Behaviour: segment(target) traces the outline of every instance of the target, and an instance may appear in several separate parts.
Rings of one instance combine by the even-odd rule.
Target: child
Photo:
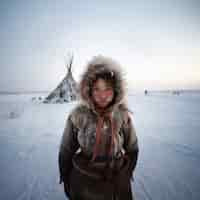
[[[65,195],[72,200],[120,200],[124,199],[129,200],[135,199],[133,198],[130,181],[138,159],[138,143],[136,133],[126,105],[124,102],[124,85],[121,72],[120,67],[116,62],[109,58],[97,56],[90,61],[85,72],[82,77],[80,84],[80,94],[83,101],[72,110],[67,119],[59,150],[59,157],[60,183],[64,182]]]

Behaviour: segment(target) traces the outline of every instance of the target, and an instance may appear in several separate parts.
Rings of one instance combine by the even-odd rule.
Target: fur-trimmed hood
[[[120,64],[108,57],[100,56],[94,56],[91,61],[87,64],[86,69],[82,76],[79,87],[80,93],[82,99],[86,104],[88,106],[95,111],[95,106],[91,96],[91,89],[94,82],[98,76],[106,73],[110,73],[112,77],[113,81],[114,96],[114,100],[112,104],[108,107],[106,111],[111,111],[118,105],[123,103],[124,105],[125,89],[125,84],[122,73],[122,68]]]

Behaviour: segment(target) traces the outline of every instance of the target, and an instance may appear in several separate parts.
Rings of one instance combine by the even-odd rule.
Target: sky
[[[79,81],[87,63],[92,57],[100,54],[111,57],[122,65],[124,72],[124,76],[127,81],[129,87],[136,90],[177,89],[200,89],[200,2],[197,0],[142,0],[138,1],[134,0],[124,1],[103,0],[99,1],[89,0],[62,1],[38,0],[30,1],[26,0],[12,0],[5,1],[0,1],[0,91],[50,91],[54,89],[64,77],[66,73],[67,54],[73,53],[74,57],[73,67],[72,69],[75,80]]]

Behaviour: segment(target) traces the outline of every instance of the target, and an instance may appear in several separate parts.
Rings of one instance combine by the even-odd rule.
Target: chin
[[[97,105],[102,108],[106,108],[107,107],[107,103],[106,105]]]

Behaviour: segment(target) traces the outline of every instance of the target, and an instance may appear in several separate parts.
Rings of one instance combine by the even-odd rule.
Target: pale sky
[[[134,89],[200,89],[200,1],[196,0],[150,0],[110,1],[106,0],[96,1],[92,0],[56,1],[51,0],[17,1],[0,1],[0,91],[53,90],[65,75],[66,71],[64,58],[68,52],[74,52],[74,62],[73,73],[76,80],[78,81],[88,61],[94,56],[99,54],[111,57],[119,62],[123,67],[129,86]]]

